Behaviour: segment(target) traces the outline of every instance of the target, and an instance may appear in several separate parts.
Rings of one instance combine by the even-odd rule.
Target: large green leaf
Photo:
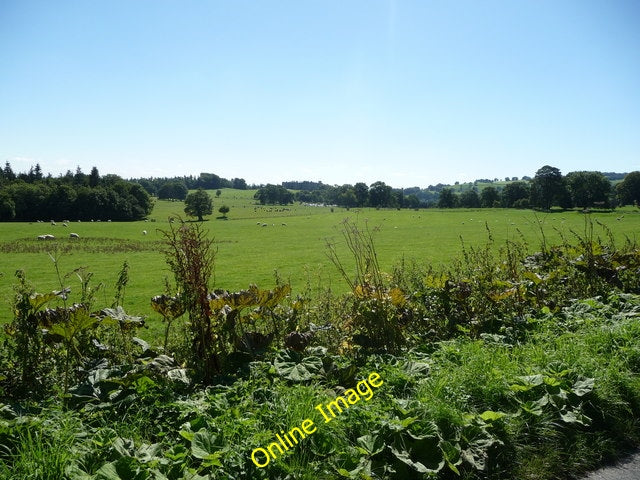
[[[95,480],[147,480],[149,477],[148,473],[144,470],[139,468],[138,462],[132,457],[122,457],[115,461],[104,464],[96,473]]]
[[[65,298],[70,293],[70,289],[66,288],[60,291],[54,291],[44,294],[34,293],[30,295],[29,299],[29,303],[33,312],[37,311],[46,304],[51,301],[57,298]]]
[[[172,296],[163,294],[163,295],[154,296],[151,300],[151,305],[152,309],[166,318],[173,320],[184,314],[186,309],[180,295]]]
[[[97,324],[98,320],[96,317],[91,316],[87,310],[83,308],[68,311],[68,320],[53,325],[49,328],[49,332],[54,335],[58,335],[67,340],[71,340],[79,333],[92,328]]]
[[[437,440],[434,442],[429,442],[429,446],[426,448],[422,448],[421,454],[418,460],[412,459],[410,453],[405,450],[399,450],[392,446],[390,448],[391,452],[396,458],[416,471],[420,473],[436,473],[443,469],[446,463],[442,450],[438,446]]]
[[[191,452],[194,457],[203,460],[208,466],[222,466],[219,458],[221,455],[221,449],[223,446],[218,436],[210,432],[203,428],[194,434],[191,444]]]
[[[368,434],[357,438],[357,442],[360,448],[365,455],[373,456],[383,451],[385,447],[384,439],[381,436]]]
[[[101,312],[105,319],[109,319],[117,321],[123,330],[130,330],[134,328],[139,328],[144,326],[144,321],[143,317],[137,316],[128,315],[125,311],[120,305],[115,308],[104,308]]]
[[[318,377],[324,373],[324,369],[322,359],[316,356],[304,356],[290,350],[286,350],[278,354],[274,360],[274,367],[279,375],[289,380],[296,381],[307,381]]]
[[[510,388],[512,391],[519,392],[525,392],[543,384],[544,382],[544,376],[541,374],[535,374],[537,375],[521,376],[517,377],[518,383],[511,385]]]
[[[574,384],[571,390],[577,396],[581,397],[589,393],[593,390],[595,383],[595,378],[582,378],[584,379],[577,380]]]

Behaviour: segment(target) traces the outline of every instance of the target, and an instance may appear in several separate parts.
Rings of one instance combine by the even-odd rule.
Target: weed
[[[352,309],[348,317],[341,325],[351,336],[351,341],[365,349],[396,351],[405,341],[403,330],[408,312],[405,308],[406,300],[401,289],[388,287],[379,265],[372,231],[367,225],[364,229],[347,219],[342,223],[342,234],[355,265],[355,277],[351,278],[344,263],[341,259],[334,243],[327,242],[327,255],[348,284],[351,290],[350,302]]]
[[[191,349],[190,365],[198,374],[206,385],[211,383],[214,375],[221,372],[224,343],[214,330],[208,296],[209,292],[209,281],[213,272],[216,251],[212,247],[213,240],[208,238],[200,223],[187,223],[178,218],[178,222],[170,222],[169,230],[160,231],[165,240],[164,258],[174,274],[177,287],[189,318]]]

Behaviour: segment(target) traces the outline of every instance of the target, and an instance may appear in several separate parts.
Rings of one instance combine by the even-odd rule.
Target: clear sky
[[[624,171],[640,170],[640,1],[597,0],[464,1],[400,0],[91,0],[0,0],[0,162],[9,161],[17,172],[36,164],[55,175],[81,167],[86,174],[96,165],[102,174],[115,173],[125,177],[190,175],[210,171],[226,178],[241,177],[252,183],[310,180],[333,184],[382,181],[397,188],[497,177],[531,175],[547,163],[566,173],[577,170]]]

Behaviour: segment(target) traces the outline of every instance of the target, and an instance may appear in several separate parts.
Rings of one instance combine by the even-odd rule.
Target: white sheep
[[[79,235],[76,233],[70,233],[69,236],[71,238],[79,238]]]
[[[147,231],[145,230],[143,230],[142,233],[143,235],[147,235]]]

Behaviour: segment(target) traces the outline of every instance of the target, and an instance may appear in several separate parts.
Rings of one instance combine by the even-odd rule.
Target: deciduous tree
[[[184,211],[189,216],[197,217],[199,221],[203,221],[203,215],[211,215],[213,207],[212,199],[208,193],[202,189],[199,189],[195,192],[188,194],[185,200],[185,206]]]
[[[519,201],[524,199],[528,200],[530,196],[530,186],[527,182],[519,181],[506,184],[501,193],[502,203],[503,207],[510,208],[514,207],[515,203]]]
[[[531,185],[531,192],[530,201],[532,206],[548,210],[554,205],[559,205],[568,208],[567,201],[570,197],[563,176],[558,168],[546,165],[537,171]]]
[[[626,175],[623,181],[616,186],[616,191],[620,204],[625,205],[632,205],[630,204],[640,205],[640,171],[634,171]]]
[[[566,179],[573,205],[584,208],[591,207],[598,204],[607,207],[609,206],[609,200],[611,192],[611,183],[602,173],[594,171],[580,171],[567,174]]]
[[[495,206],[499,201],[500,196],[499,192],[496,188],[492,186],[488,186],[483,189],[480,194],[481,206],[485,208],[491,208]]]
[[[439,195],[438,204],[438,208],[453,208],[457,206],[458,201],[458,197],[451,188],[443,188]]]

